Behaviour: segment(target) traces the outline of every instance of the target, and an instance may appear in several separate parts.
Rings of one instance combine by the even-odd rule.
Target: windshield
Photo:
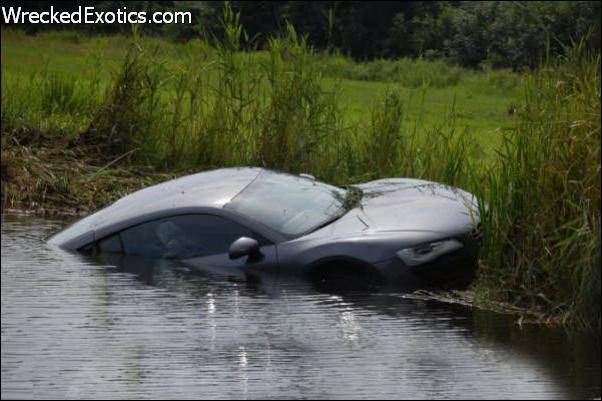
[[[350,208],[349,195],[352,190],[347,190],[299,176],[263,170],[252,183],[224,207],[233,210],[252,218],[279,232],[288,236],[297,236],[313,230],[330,222],[343,215]]]

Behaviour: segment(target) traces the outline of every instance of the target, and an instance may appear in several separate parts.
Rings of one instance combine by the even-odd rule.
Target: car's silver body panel
[[[452,237],[459,238],[466,245],[468,257],[476,260],[475,245],[468,234],[479,222],[476,200],[473,195],[453,187],[426,181],[401,178],[378,180],[356,186],[364,192],[360,204],[332,223],[311,233],[292,239],[272,230],[249,216],[234,213],[224,206],[251,183],[262,172],[261,168],[236,168],[215,170],[184,177],[141,190],[123,198],[51,238],[50,242],[68,250],[76,250],[82,246],[139,223],[173,215],[205,213],[225,216],[248,227],[273,243],[263,250],[268,257],[261,263],[225,260],[227,255],[207,257],[186,261],[192,265],[200,267],[205,264],[272,270],[305,274],[321,262],[336,259],[374,266],[389,278],[409,280],[409,267],[405,267],[396,256],[398,250]]]
[[[359,207],[354,209],[334,223],[306,236],[307,239],[346,236],[351,234],[368,235],[390,231],[426,231],[448,235],[452,235],[464,232],[470,229],[478,219],[478,211],[476,200],[472,194],[456,188],[423,180],[407,179],[398,178],[373,181],[368,183],[357,185],[364,193]]]
[[[209,212],[218,211],[227,203],[255,179],[263,169],[257,168],[227,168],[189,175],[145,188],[123,197],[112,204],[79,221],[70,228],[72,233],[74,228],[83,233],[74,237],[68,229],[52,237],[49,242],[67,249],[76,249],[91,241],[95,240],[132,225],[152,219],[191,212]]]

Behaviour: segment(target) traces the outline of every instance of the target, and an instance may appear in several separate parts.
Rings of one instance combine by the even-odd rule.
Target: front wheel
[[[312,282],[318,289],[330,292],[362,291],[381,287],[384,283],[383,276],[372,267],[358,266],[352,263],[340,263],[318,266],[312,270],[309,277]]]

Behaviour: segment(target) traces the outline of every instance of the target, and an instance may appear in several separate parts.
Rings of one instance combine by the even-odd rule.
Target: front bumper
[[[473,231],[464,235],[452,237],[464,244],[462,248],[440,256],[436,259],[424,264],[413,266],[407,266],[400,258],[396,258],[376,264],[377,269],[381,272],[386,282],[394,287],[414,290],[418,288],[465,288],[474,278],[477,266],[480,240],[480,234]]]

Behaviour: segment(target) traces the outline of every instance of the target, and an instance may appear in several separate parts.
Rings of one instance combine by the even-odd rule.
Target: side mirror
[[[236,259],[245,256],[251,256],[255,255],[259,253],[259,244],[257,240],[251,238],[245,237],[241,237],[231,244],[229,251],[229,259]]]

